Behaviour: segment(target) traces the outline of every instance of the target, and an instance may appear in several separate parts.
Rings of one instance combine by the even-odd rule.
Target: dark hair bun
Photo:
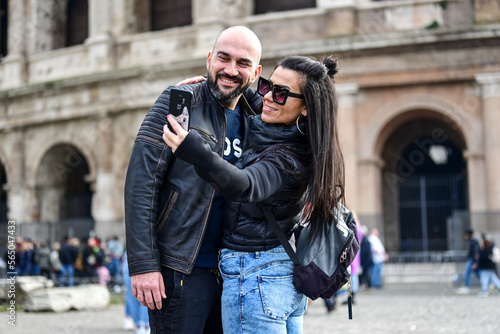
[[[338,73],[338,64],[337,60],[333,58],[330,55],[323,60],[323,64],[326,66],[327,70],[327,74],[332,78]]]

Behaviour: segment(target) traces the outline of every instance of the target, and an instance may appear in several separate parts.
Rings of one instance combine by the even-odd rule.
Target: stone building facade
[[[85,236],[91,229],[101,236],[124,235],[124,182],[129,157],[137,131],[147,111],[164,88],[184,78],[205,73],[205,59],[220,31],[231,25],[248,25],[260,38],[263,45],[263,76],[269,76],[277,58],[293,54],[311,55],[319,58],[333,54],[338,58],[341,71],[337,81],[340,104],[340,132],[346,164],[346,202],[358,215],[363,224],[379,228],[389,251],[444,251],[462,248],[461,233],[466,226],[494,234],[500,242],[500,179],[497,174],[500,161],[500,14],[500,0],[408,0],[394,1],[342,0],[245,1],[241,0],[121,0],[1,0],[0,126],[0,223],[5,226],[7,220],[15,220],[20,233],[42,239],[58,239],[67,234]]]

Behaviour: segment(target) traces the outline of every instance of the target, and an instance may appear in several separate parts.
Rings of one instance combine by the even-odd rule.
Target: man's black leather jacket
[[[168,107],[171,87],[167,87],[148,112],[139,130],[130,159],[125,186],[125,217],[128,261],[130,275],[159,271],[162,265],[187,274],[191,272],[198,254],[204,235],[215,190],[197,175],[192,165],[174,157],[171,150],[162,139],[163,127],[167,122]],[[208,89],[206,82],[176,87],[193,92],[193,101],[190,116],[190,128],[195,129],[207,140],[213,151],[222,156],[224,148],[226,131],[226,122],[224,108]],[[260,110],[261,98],[253,91],[248,91],[245,96],[240,98],[239,104],[244,120],[256,110]]]

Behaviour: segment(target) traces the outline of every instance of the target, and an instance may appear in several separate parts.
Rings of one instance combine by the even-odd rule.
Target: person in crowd
[[[95,245],[93,249],[96,254],[96,261],[95,265],[96,271],[98,278],[99,284],[104,285],[102,286],[107,286],[111,279],[111,276],[108,268],[109,264],[107,261],[107,257],[108,251],[105,242],[104,244],[100,238],[95,238]]]
[[[75,275],[75,280],[77,280],[81,282],[85,280],[86,274],[84,271],[85,264],[83,258],[83,252],[85,248],[86,246],[87,248],[87,242],[88,238],[82,238],[82,240],[79,240],[81,239],[77,237],[73,237],[70,239],[70,243],[74,248],[77,252],[77,256],[73,266],[74,268]]]
[[[31,258],[31,266],[29,275],[38,276],[41,274],[41,270],[38,262],[39,260],[38,253],[40,245],[35,239],[31,239],[31,247],[32,251]]]
[[[32,265],[33,249],[33,245],[30,239],[23,239],[22,242],[22,246],[20,254],[19,271],[19,275],[22,276],[27,276],[31,275]]]
[[[480,271],[478,267],[474,269],[472,268],[474,263],[476,262],[479,255],[479,245],[478,241],[474,237],[474,231],[470,228],[464,231],[464,238],[467,242],[467,261],[465,265],[464,274],[464,286],[458,289],[456,293],[463,294],[468,294],[470,290],[470,283],[471,273],[474,272],[477,277],[480,278]]]
[[[488,297],[489,293],[488,291],[491,283],[495,285],[498,290],[499,295],[500,293],[500,280],[496,272],[496,264],[492,261],[492,257],[494,244],[490,238],[484,233],[482,233],[481,238],[479,253],[477,260],[477,262],[473,265],[473,269],[479,268],[480,274],[481,290],[478,295],[480,297]]]
[[[42,242],[38,250],[35,254],[36,258],[36,261],[40,270],[40,274],[48,279],[50,279],[51,264],[50,258],[50,254],[51,252],[46,242]]]
[[[120,292],[121,279],[122,275],[121,270],[122,257],[124,252],[124,247],[118,236],[114,236],[114,237],[110,239],[107,243],[107,249],[109,253],[110,259],[108,266],[108,269],[112,279],[112,283],[114,287],[115,292]]]
[[[51,274],[51,279],[55,282],[56,286],[60,285],[61,274],[62,268],[62,264],[59,256],[59,252],[61,248],[61,246],[59,242],[54,242],[52,245],[52,249],[50,254]]]
[[[91,282],[98,282],[102,285],[107,285],[107,281],[109,278],[109,272],[106,267],[104,271],[104,262],[105,258],[103,249],[100,247],[100,243],[98,238],[93,237],[89,237],[86,242],[87,246],[83,248],[82,252],[83,268],[84,276]]]
[[[362,225],[360,230],[362,235],[359,255],[360,259],[361,273],[360,278],[359,276],[360,284],[366,289],[371,289],[371,279],[370,270],[373,265],[373,261],[371,245],[368,237],[369,235],[369,229],[364,225]]]
[[[74,268],[75,262],[78,256],[78,248],[71,244],[71,238],[66,236],[64,244],[61,246],[61,250],[59,252],[59,257],[62,265],[61,272],[61,278],[60,282],[62,286],[74,286],[75,284],[74,280],[75,274],[75,270]]]
[[[168,87],[160,96],[147,114],[137,136],[130,159],[125,183],[125,215],[127,255],[133,295],[145,306],[149,307],[149,317],[152,333],[222,333],[220,313],[220,298],[222,290],[217,265],[217,258],[221,240],[221,219],[223,199],[186,163],[175,158],[162,139],[163,127],[167,122],[168,106],[172,87]],[[196,84],[187,85],[182,88],[193,93],[193,102],[190,117],[190,127],[197,130],[210,141],[213,150],[233,163],[241,154],[241,149],[245,143],[244,130],[247,117],[254,114],[260,104],[260,99],[255,92],[243,97],[244,93],[260,74],[261,45],[257,36],[246,27],[236,26],[224,30],[218,37],[206,61],[208,81]]]
[[[373,228],[370,233],[368,237],[371,247],[373,263],[370,270],[370,278],[371,286],[376,289],[380,289],[382,286],[383,263],[387,261],[389,257],[385,250],[385,248],[379,236],[379,232],[377,228]]]
[[[337,63],[331,56],[319,61],[310,57],[295,56],[285,58],[280,61],[269,79],[259,78],[258,91],[263,97],[262,115],[250,117],[247,131],[248,143],[242,155],[234,166],[228,163],[212,150],[210,141],[194,128],[186,133],[172,117],[166,117],[174,132],[165,125],[163,138],[177,158],[193,165],[196,172],[228,200],[224,203],[222,248],[219,254],[219,267],[223,278],[222,311],[223,328],[225,333],[302,333],[303,317],[308,299],[294,288],[292,281],[294,266],[257,203],[267,204],[286,235],[290,237],[304,216],[316,230],[326,221],[332,209],[342,198],[344,186],[344,166],[337,133],[337,102],[334,86],[334,76],[337,72]]]

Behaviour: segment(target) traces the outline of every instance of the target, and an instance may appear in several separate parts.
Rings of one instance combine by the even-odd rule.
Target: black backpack
[[[360,248],[356,223],[353,213],[340,203],[331,213],[328,224],[314,238],[310,224],[303,227],[296,241],[296,252],[294,252],[288,240],[274,217],[266,205],[259,203],[259,204],[271,226],[294,264],[294,272],[293,283],[297,290],[314,300],[320,297],[326,299],[331,297],[350,281],[350,273],[349,268]]]

